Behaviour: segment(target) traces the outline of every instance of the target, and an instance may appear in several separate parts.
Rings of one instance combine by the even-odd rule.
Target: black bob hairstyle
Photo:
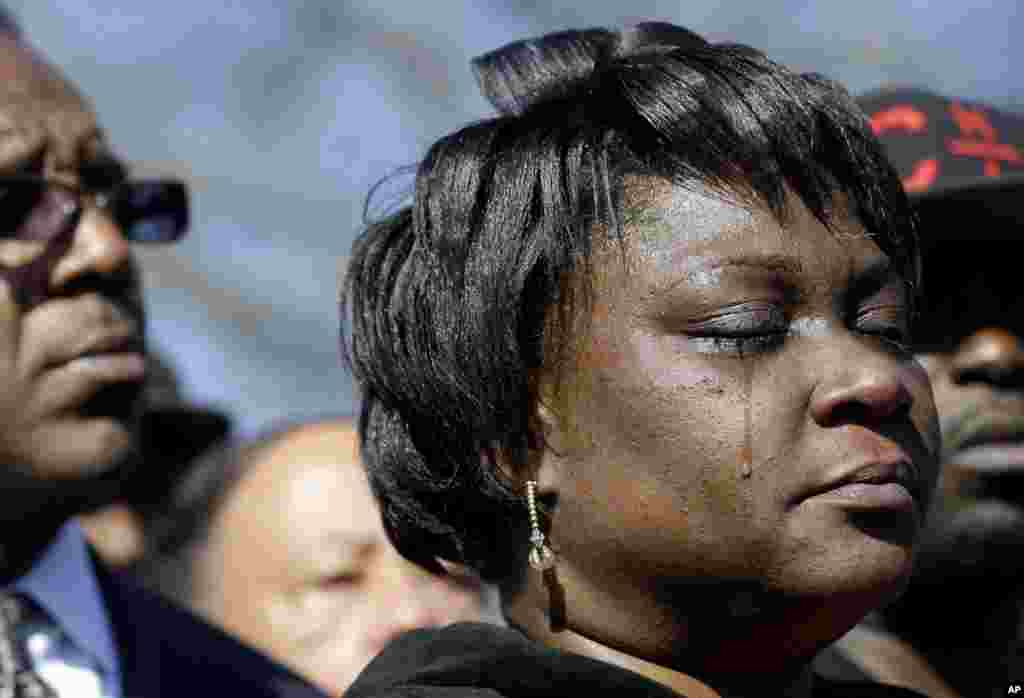
[[[529,540],[522,488],[502,473],[525,472],[543,444],[537,428],[538,378],[568,339],[568,323],[551,323],[551,317],[585,316],[589,295],[571,293],[565,279],[587,277],[596,229],[622,240],[623,182],[626,175],[652,176],[686,186],[694,183],[743,194],[784,220],[789,189],[827,226],[838,196],[913,286],[919,276],[919,255],[911,210],[899,181],[858,107],[843,88],[819,75],[794,73],[743,44],[711,44],[691,31],[669,24],[645,23],[621,31],[598,29],[562,32],[513,43],[475,59],[473,66],[482,91],[499,112],[497,116],[462,128],[436,142],[418,167],[412,204],[368,225],[354,245],[341,293],[342,351],[362,388],[361,431],[363,455],[389,536],[403,556],[438,572],[435,556],[470,565],[492,582],[520,576]]]

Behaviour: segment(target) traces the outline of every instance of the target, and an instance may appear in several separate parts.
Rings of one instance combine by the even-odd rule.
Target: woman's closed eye
[[[789,331],[789,321],[783,308],[779,305],[756,303],[744,303],[729,308],[707,318],[687,323],[685,330],[688,345],[698,351],[742,354],[750,352],[768,351],[781,345]]]
[[[912,342],[907,309],[901,304],[877,304],[860,308],[855,319],[853,329],[860,334],[880,338],[893,348],[901,352],[907,352],[911,350]]]

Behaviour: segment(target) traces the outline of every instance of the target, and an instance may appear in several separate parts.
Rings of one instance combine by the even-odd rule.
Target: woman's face
[[[788,628],[784,652],[803,653],[801,631],[812,645],[837,634],[899,589],[911,567],[912,549],[936,472],[937,423],[927,376],[900,344],[908,341],[908,298],[900,272],[854,220],[837,213],[834,230],[827,229],[793,196],[788,221],[781,225],[771,214],[699,188],[685,189],[646,178],[630,184],[625,247],[612,243],[597,256],[593,320],[579,342],[577,364],[545,401],[550,445],[539,470],[541,492],[556,492],[550,537],[559,557],[556,576],[564,591],[568,627],[590,638],[647,658],[690,652],[713,653],[731,645],[735,628]],[[533,581],[539,608],[548,603],[545,590]]]

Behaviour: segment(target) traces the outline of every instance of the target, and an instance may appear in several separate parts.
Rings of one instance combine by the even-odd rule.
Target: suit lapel
[[[165,684],[161,676],[162,667],[158,623],[153,623],[152,613],[145,600],[120,581],[91,551],[94,569],[106,606],[119,657],[122,682],[122,698],[157,698],[162,695],[161,687]]]

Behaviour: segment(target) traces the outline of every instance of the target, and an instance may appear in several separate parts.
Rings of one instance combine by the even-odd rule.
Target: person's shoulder
[[[626,695],[635,697],[668,698],[676,694],[636,674],[597,660],[548,648],[531,641],[514,629],[483,623],[458,623],[442,628],[415,630],[400,636],[372,661],[346,693],[346,698],[537,698],[550,696],[585,695],[589,698]]]
[[[143,589],[128,578],[98,566],[97,574],[107,606],[119,654],[126,698],[181,695],[185,692],[199,690],[205,695],[244,695],[257,698],[321,698],[324,694],[286,668],[192,613]]]
[[[365,669],[346,693],[346,698],[396,698],[408,696],[427,698],[500,698],[504,696],[497,688],[480,686],[481,681],[491,673],[488,668],[496,659],[507,658],[513,662],[529,650],[526,639],[516,631],[499,626],[480,623],[459,623],[442,628],[425,628],[407,632],[390,643]]]

